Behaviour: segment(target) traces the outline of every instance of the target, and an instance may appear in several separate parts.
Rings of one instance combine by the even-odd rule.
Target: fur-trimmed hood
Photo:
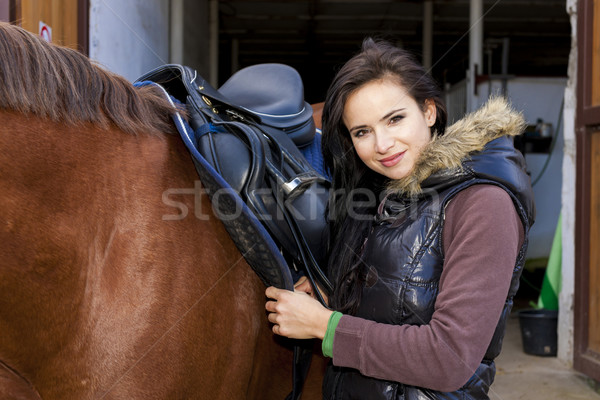
[[[432,141],[425,147],[416,162],[413,172],[405,178],[391,181],[388,185],[388,191],[407,196],[415,196],[422,192],[422,183],[433,174],[443,169],[463,169],[463,164],[473,153],[481,151],[490,142],[503,136],[515,136],[521,134],[526,126],[523,116],[512,108],[503,97],[496,97],[490,99],[485,105],[475,112],[471,113],[447,128],[444,135],[434,137]]]

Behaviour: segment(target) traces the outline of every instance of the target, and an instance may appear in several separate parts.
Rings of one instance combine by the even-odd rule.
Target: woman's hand
[[[322,306],[319,302],[304,291],[297,290],[293,292],[288,290],[280,289],[273,287],[266,288],[266,296],[271,300],[266,302],[265,308],[269,312],[268,319],[273,325],[273,333],[291,338],[302,339],[316,338],[323,339],[326,331],[329,318],[333,312]]]
[[[312,297],[318,300],[314,292],[313,286],[310,283],[306,276],[302,276],[294,285],[295,291],[299,291],[304,292],[308,294]],[[318,287],[319,293],[327,305],[328,303],[328,298],[320,287]]]

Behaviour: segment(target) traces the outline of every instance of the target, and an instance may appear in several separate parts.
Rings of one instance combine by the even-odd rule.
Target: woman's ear
[[[437,108],[434,101],[432,99],[429,99],[425,100],[425,106],[424,113],[426,121],[428,127],[432,127],[435,123],[436,119]]]

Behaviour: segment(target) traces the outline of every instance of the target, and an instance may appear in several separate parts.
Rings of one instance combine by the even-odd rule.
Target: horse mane
[[[122,130],[130,133],[145,132],[174,132],[174,126],[169,118],[174,109],[157,88],[151,85],[136,88],[127,80],[96,65],[87,57],[73,49],[48,43],[42,39],[17,26],[6,23],[0,23],[0,108],[33,114],[73,124],[88,122],[94,123],[106,128],[113,124]]]

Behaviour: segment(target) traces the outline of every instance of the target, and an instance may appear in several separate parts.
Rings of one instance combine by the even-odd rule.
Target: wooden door
[[[576,226],[575,317],[575,337],[574,368],[600,382],[600,0],[578,0],[578,62],[576,130],[577,144]]]
[[[67,46],[81,51],[86,54],[88,49],[88,16],[89,0],[9,0],[12,12],[11,21],[34,33],[39,34],[41,30],[51,33],[51,41],[55,43]]]

